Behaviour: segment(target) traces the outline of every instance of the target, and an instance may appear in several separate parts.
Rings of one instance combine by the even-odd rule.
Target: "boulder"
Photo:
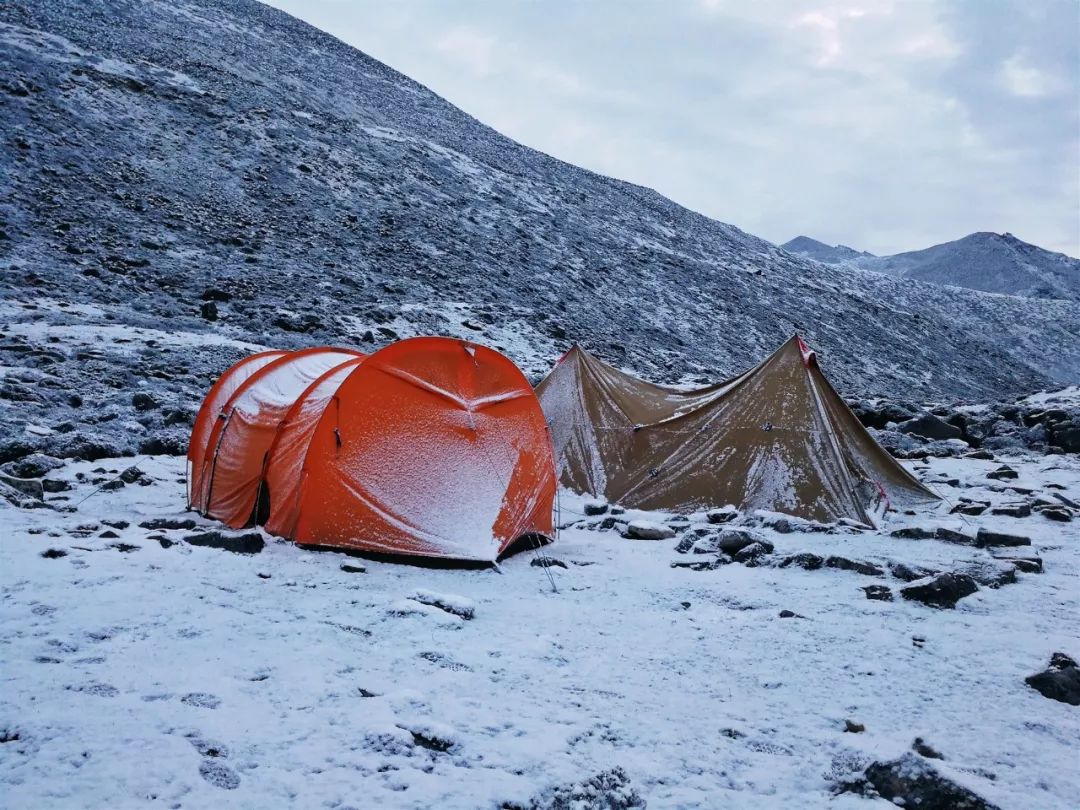
[[[1031,542],[1030,538],[1022,536],[998,532],[993,532],[983,529],[979,529],[976,536],[976,546],[983,548],[992,546],[997,547],[1013,547],[1030,546]]]
[[[1049,506],[1037,510],[1039,514],[1048,519],[1058,522],[1070,522],[1073,516],[1071,512],[1066,508],[1062,506]]]
[[[709,523],[714,524],[719,524],[728,523],[736,519],[739,515],[738,510],[732,506],[727,506],[722,508],[712,509],[706,512],[706,518]]]
[[[1025,682],[1045,697],[1072,705],[1080,707],[1080,671],[1075,660],[1061,652],[1052,655],[1049,667],[1045,671],[1026,677]]]
[[[960,439],[963,434],[961,429],[927,412],[901,423],[897,429],[903,433],[918,435],[928,439],[937,440]]]
[[[923,810],[999,810],[995,806],[965,787],[947,778],[922,758],[911,752],[907,752],[892,762],[875,762],[866,768],[862,778],[853,782],[846,783],[840,787],[841,792],[854,792],[870,796],[876,795],[898,806]]]
[[[851,571],[870,576],[883,576],[884,570],[876,565],[865,561],[853,560],[837,556],[830,556],[825,561],[825,567]]]
[[[971,501],[967,502],[962,502],[953,507],[949,512],[953,514],[960,514],[972,516],[977,516],[983,514],[990,505],[989,502],[976,502]]]
[[[757,564],[760,558],[772,552],[772,545],[765,542],[754,542],[743,547],[731,556],[736,561],[746,565],[753,566]]]
[[[904,527],[890,532],[890,536],[905,539],[931,539],[935,538],[936,534],[934,529],[918,527]]]
[[[772,553],[774,546],[756,532],[746,530],[729,528],[724,530],[716,536],[716,549],[730,555],[734,556],[747,547],[755,544],[759,545],[764,549],[764,553]]]
[[[780,562],[778,567],[785,568],[793,565],[809,571],[820,569],[824,563],[824,558],[818,555],[806,552],[802,552],[785,558]]]
[[[1007,516],[1020,518],[1030,516],[1032,512],[1031,504],[1018,502],[1016,503],[1003,504],[990,508],[991,515]]]
[[[1043,565],[1042,558],[1038,557],[1016,557],[1010,556],[1000,557],[996,556],[992,559],[1012,563],[1016,569],[1024,573],[1043,573]]]
[[[901,563],[892,563],[890,566],[890,572],[896,578],[906,582],[911,582],[936,575],[938,571],[920,566]]]
[[[936,539],[952,543],[971,545],[975,544],[976,538],[968,534],[955,530],[943,527],[938,527],[935,532]]]
[[[8,462],[0,466],[0,472],[11,477],[25,479],[42,478],[50,472],[64,466],[65,462],[59,459],[40,453],[33,453],[20,459]]]
[[[994,589],[1006,584],[1012,584],[1016,582],[1016,566],[1006,562],[974,562],[963,567],[957,572],[970,576],[977,584]]]
[[[893,595],[891,589],[883,585],[871,585],[862,587],[867,599],[881,601],[893,601]]]
[[[650,521],[642,520],[637,520],[629,522],[623,535],[627,539],[654,540],[668,539],[675,536],[674,530],[662,524]]]
[[[599,500],[590,500],[583,503],[583,508],[585,516],[598,516],[604,514],[608,511],[608,505],[605,501]]]
[[[1020,475],[1012,468],[1007,465],[1002,465],[1001,467],[986,474],[986,478],[993,480],[1016,480]]]
[[[972,577],[965,574],[947,572],[936,575],[931,579],[920,584],[912,584],[901,589],[901,595],[908,600],[918,601],[929,606],[942,609],[952,609],[960,599],[977,592],[978,586]]]
[[[15,477],[3,474],[0,474],[0,483],[11,489],[16,491],[29,498],[40,501],[44,499],[44,489],[41,481],[36,479],[28,479]]]

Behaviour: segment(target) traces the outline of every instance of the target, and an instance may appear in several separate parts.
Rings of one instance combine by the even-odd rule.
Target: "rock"
[[[863,724],[854,722],[849,719],[845,721],[845,726],[844,731],[847,733],[861,733],[865,732],[865,725]]]
[[[14,477],[8,475],[0,474],[0,483],[29,498],[39,501],[44,500],[44,489],[41,481],[34,479],[26,479]]]
[[[892,563],[890,566],[890,571],[893,576],[906,582],[910,582],[925,578],[939,573],[938,571],[920,566],[901,563]]]
[[[70,482],[60,479],[43,478],[41,482],[44,493],[58,493],[72,490],[73,488]]]
[[[213,322],[218,320],[218,309],[217,304],[213,301],[205,301],[200,308],[200,316],[207,321]]]
[[[185,536],[184,541],[190,545],[220,549],[241,554],[253,554],[260,553],[266,544],[259,532],[252,532],[241,535],[227,535],[217,531],[209,531],[207,532]]]
[[[862,780],[841,786],[841,792],[848,791],[878,796],[899,806],[921,810],[998,810],[998,808],[968,789],[945,777],[924,760],[909,751],[893,762],[876,762],[866,768]]]
[[[910,585],[901,589],[901,595],[906,599],[921,602],[929,606],[942,609],[952,609],[960,599],[977,592],[978,587],[974,579],[970,575],[947,572],[935,576],[930,580],[921,584]]]
[[[881,601],[893,601],[893,595],[889,587],[882,585],[871,585],[862,587],[867,599]]]
[[[116,478],[103,484],[99,487],[100,491],[115,491],[122,489],[126,486],[125,482],[120,478]]]
[[[599,500],[591,500],[585,502],[583,506],[585,516],[598,516],[608,512],[608,505],[606,502]]]
[[[544,557],[536,557],[531,561],[530,565],[534,567],[540,567],[544,568],[555,567],[560,567],[567,570],[568,566],[563,561],[552,557],[542,556]]]
[[[1074,659],[1062,653],[1058,652],[1052,656],[1048,669],[1040,673],[1026,677],[1025,682],[1045,697],[1072,705],[1080,707],[1080,669]]]
[[[822,567],[824,563],[824,558],[814,553],[803,552],[784,558],[780,563],[778,567],[785,568],[793,565],[804,569],[810,571],[816,570]]]
[[[994,460],[995,458],[993,453],[984,449],[978,449],[963,455],[962,458],[976,460]]]
[[[946,542],[970,545],[976,544],[976,538],[968,534],[943,527],[938,527],[935,532],[935,538]]]
[[[16,478],[28,479],[41,478],[50,472],[64,466],[65,462],[59,459],[40,453],[34,453],[20,459],[8,462],[0,466],[0,473]]]
[[[779,611],[778,618],[805,618],[805,616],[800,615],[793,611],[786,609]]]
[[[995,556],[993,559],[1011,563],[1020,571],[1024,573],[1034,573],[1038,574],[1043,572],[1043,562],[1041,557],[999,557]]]
[[[883,576],[884,570],[878,566],[868,562],[853,560],[837,556],[831,556],[826,559],[824,563],[826,567],[844,570],[854,571],[861,574],[872,576]]]
[[[915,738],[912,745],[912,750],[924,757],[934,759],[944,760],[944,758],[941,754],[929,745],[925,743],[922,738]]]
[[[772,552],[772,545],[765,542],[754,542],[743,547],[731,556],[736,561],[751,566],[756,565],[760,558]]]
[[[366,573],[366,567],[359,565],[344,563],[339,566],[341,571],[348,573]]]
[[[1071,512],[1064,507],[1050,506],[1052,507],[1044,507],[1038,510],[1039,514],[1048,519],[1058,522],[1070,522],[1073,516]]]
[[[934,529],[918,527],[906,527],[890,532],[890,536],[905,539],[931,539],[935,538],[936,534]]]
[[[149,394],[142,392],[132,395],[132,405],[137,411],[144,412],[158,408],[158,402]]]
[[[988,502],[984,503],[980,502],[969,502],[965,503],[959,503],[950,510],[950,513],[955,513],[972,516],[977,516],[983,514],[990,505]]]
[[[716,549],[733,556],[748,546],[756,544],[762,547],[762,553],[772,553],[774,547],[758,533],[746,530],[729,528],[723,530],[716,537]]]
[[[976,546],[983,548],[992,546],[997,547],[1011,547],[1030,546],[1031,542],[1030,538],[1022,536],[990,531],[983,529],[979,529],[976,536]]]
[[[675,536],[675,532],[670,528],[662,524],[650,521],[639,520],[629,522],[625,531],[622,536],[629,539],[654,540],[668,539]]]
[[[728,523],[736,519],[739,515],[738,510],[732,506],[726,506],[722,508],[713,509],[706,512],[706,520],[711,524],[719,524]]]
[[[196,521],[192,519],[156,518],[139,523],[140,528],[151,530],[191,530],[196,528]]]
[[[990,508],[991,515],[1016,517],[1019,518],[1031,516],[1032,508],[1030,504],[1024,503],[1014,503],[1010,504],[1004,504]]]
[[[994,480],[1014,480],[1019,477],[1017,472],[1012,468],[1006,465],[1003,465],[996,470],[987,473],[986,478]]]
[[[984,562],[980,563],[972,563],[962,568],[958,573],[962,573],[972,577],[977,584],[991,588],[996,589],[1006,584],[1012,584],[1016,582],[1016,566],[1011,564],[997,565],[991,562]]]
[[[913,434],[935,440],[961,439],[963,434],[961,429],[929,413],[923,413],[898,425],[897,429],[902,433]]]
[[[64,550],[51,548],[43,552],[42,552],[40,556],[47,559],[56,559],[66,557],[68,553]]]

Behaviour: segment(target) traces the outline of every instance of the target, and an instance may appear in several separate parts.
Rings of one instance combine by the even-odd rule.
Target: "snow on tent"
[[[461,340],[425,337],[400,341],[368,356],[347,349],[319,348],[254,355],[229,369],[210,391],[194,425],[189,453],[189,507],[238,529],[259,521],[270,532],[303,544],[391,554],[493,562],[522,537],[553,536],[552,511],[556,482],[549,432],[534,392],[515,365],[499,353]]]
[[[570,488],[634,508],[685,511],[733,504],[743,509],[776,511],[819,521],[851,520],[872,525],[872,513],[882,505],[911,506],[937,498],[878,445],[823,376],[815,353],[796,335],[758,366],[731,380],[698,390],[684,391],[653,385],[616,370],[575,345],[536,389],[550,426],[562,483]]]

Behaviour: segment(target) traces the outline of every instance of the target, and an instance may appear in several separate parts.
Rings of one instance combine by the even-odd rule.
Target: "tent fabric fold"
[[[556,482],[549,431],[537,398],[519,369],[500,353],[461,340],[427,337],[399,341],[369,356],[343,349],[321,348],[288,353],[272,359],[201,411],[189,452],[192,476],[190,507],[239,529],[263,515],[267,531],[303,544],[391,554],[493,562],[523,535],[554,536],[553,511]]]
[[[758,366],[730,380],[697,390],[683,391],[650,384],[609,366],[575,345],[536,389],[550,425],[561,482],[569,488],[633,508],[686,511],[732,504],[743,509],[776,511],[825,522],[847,519],[869,526],[884,494],[893,507],[930,503],[937,498],[878,445],[823,376],[816,354],[796,335]]]

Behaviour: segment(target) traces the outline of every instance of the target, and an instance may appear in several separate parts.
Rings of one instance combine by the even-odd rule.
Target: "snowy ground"
[[[948,611],[906,601],[869,601],[860,587],[903,582],[832,569],[725,566],[707,572],[672,567],[677,540],[631,541],[612,531],[566,528],[547,554],[568,564],[551,569],[558,592],[531,552],[507,560],[499,570],[434,570],[306,551],[269,537],[262,553],[244,555],[183,543],[190,531],[141,529],[142,520],[183,515],[182,459],[156,456],[140,464],[152,483],[99,492],[70,513],[0,507],[0,805],[23,808],[158,807],[498,808],[619,765],[651,808],[872,807],[888,802],[830,793],[835,782],[875,760],[893,759],[921,736],[946,757],[933,766],[1003,808],[1069,807],[1080,793],[1080,709],[1045,698],[1023,683],[1058,650],[1080,658],[1080,522],[1053,523],[1043,517],[969,517],[970,526],[943,514],[893,519],[886,532],[905,524],[983,527],[1029,535],[1047,570],[997,589],[983,588]],[[779,557],[799,551],[954,570],[989,560],[988,551],[931,540],[902,540],[879,534],[783,534],[763,529]],[[930,479],[959,479],[960,487],[937,485],[951,501],[962,495],[1000,502],[1018,498],[1007,486],[1080,496],[1080,459],[1061,456],[1030,456],[1009,461],[1021,474],[1016,481],[988,481],[996,461],[938,460],[912,466]],[[73,463],[53,476],[74,481],[68,503],[75,504],[132,460]],[[563,522],[574,519],[581,501],[563,497]],[[845,732],[846,721],[866,726],[862,733]],[[436,601],[472,619],[421,603]]]

